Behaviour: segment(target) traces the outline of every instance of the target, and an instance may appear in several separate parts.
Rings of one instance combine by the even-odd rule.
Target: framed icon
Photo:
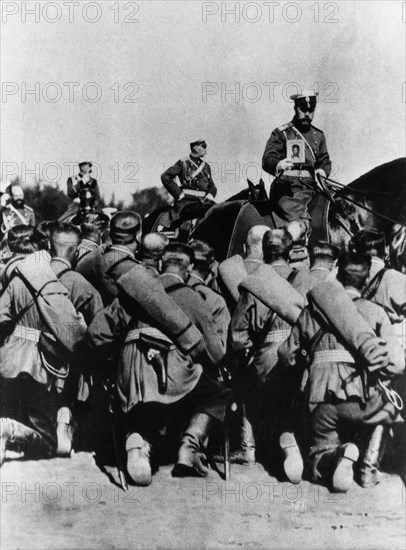
[[[305,163],[305,143],[301,140],[287,140],[287,158],[290,162],[295,163]]]

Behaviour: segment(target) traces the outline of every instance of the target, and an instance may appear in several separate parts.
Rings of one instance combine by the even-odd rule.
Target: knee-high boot
[[[199,477],[207,477],[208,470],[201,461],[204,456],[204,446],[214,423],[214,419],[209,415],[202,413],[195,413],[192,417],[187,428],[183,434],[181,440],[181,444],[178,453],[178,459],[176,464],[172,473],[173,477],[184,477],[188,476]]]
[[[385,451],[388,431],[386,427],[382,425],[378,425],[373,430],[368,440],[368,443],[360,464],[359,471],[358,480],[361,486],[365,488],[373,487],[382,481],[383,475],[379,469],[381,460]]]

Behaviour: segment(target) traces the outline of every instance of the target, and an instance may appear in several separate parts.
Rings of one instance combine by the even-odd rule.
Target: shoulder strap
[[[76,263],[76,265],[82,261],[82,259],[83,259],[94,250],[92,249],[90,249],[88,250],[81,255],[78,259]]]
[[[135,263],[138,263],[135,259],[130,256],[125,256],[117,261],[113,264],[110,267],[106,272],[106,275],[110,277],[112,277],[112,271],[121,264],[125,262],[126,261],[131,261]]]
[[[295,278],[298,273],[298,270],[296,268],[292,268],[292,270],[287,279],[287,283],[288,281],[291,285],[292,284]]]
[[[170,294],[175,291],[186,287],[186,285],[182,283],[177,283],[175,284],[170,286],[165,289],[166,294]],[[191,286],[190,288],[192,288]]]
[[[61,279],[62,276],[68,272],[73,271],[71,268],[67,268],[63,270],[58,274],[56,276],[58,280]]]
[[[369,300],[372,300],[376,293],[378,289],[387,270],[387,268],[383,268],[377,273],[369,283],[362,293],[362,298]]]

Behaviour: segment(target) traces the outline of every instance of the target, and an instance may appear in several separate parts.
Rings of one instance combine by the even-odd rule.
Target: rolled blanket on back
[[[380,342],[373,329],[358,311],[353,301],[341,283],[337,280],[327,281],[315,286],[308,294],[309,305],[320,314],[327,324],[334,328],[350,348],[351,352],[357,354],[362,357],[372,370],[385,366],[385,347]]]
[[[234,300],[238,302],[240,294],[238,287],[241,282],[247,277],[247,272],[244,266],[243,258],[239,255],[235,255],[221,262],[218,268],[218,271],[224,284]]]
[[[40,251],[25,257],[23,261],[19,262],[16,271],[27,287],[36,297],[36,302],[48,330],[68,351],[73,353],[79,350],[85,341],[86,325],[81,315],[77,313],[69,297],[66,287],[59,282],[50,266],[50,255],[44,251]]]
[[[291,325],[295,323],[303,309],[305,305],[305,298],[286,280],[282,277],[273,269],[271,265],[263,264],[252,274],[245,278],[239,286],[240,290],[246,290],[253,294],[260,301],[279,315],[284,320]]]
[[[202,334],[183,311],[166,292],[159,277],[151,270],[142,265],[137,265],[117,280],[117,286],[121,289],[137,303],[151,318],[155,326],[161,330],[167,337],[171,339],[180,350],[186,355],[191,354],[205,350],[205,346]]]

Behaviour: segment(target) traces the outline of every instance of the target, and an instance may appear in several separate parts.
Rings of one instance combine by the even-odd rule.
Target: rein
[[[328,186],[332,188],[335,192],[354,192],[354,194],[359,194],[366,198],[368,198],[366,194],[360,191],[354,190],[338,182],[327,177],[318,176],[319,178],[319,182],[323,184],[323,189]],[[395,220],[383,214],[379,213],[374,210],[351,198],[344,196],[340,194],[341,198],[361,208],[377,217],[389,222],[406,227],[406,223]],[[329,189],[329,194],[331,193]],[[324,182],[321,181],[324,180]],[[329,198],[329,196],[326,197]]]

